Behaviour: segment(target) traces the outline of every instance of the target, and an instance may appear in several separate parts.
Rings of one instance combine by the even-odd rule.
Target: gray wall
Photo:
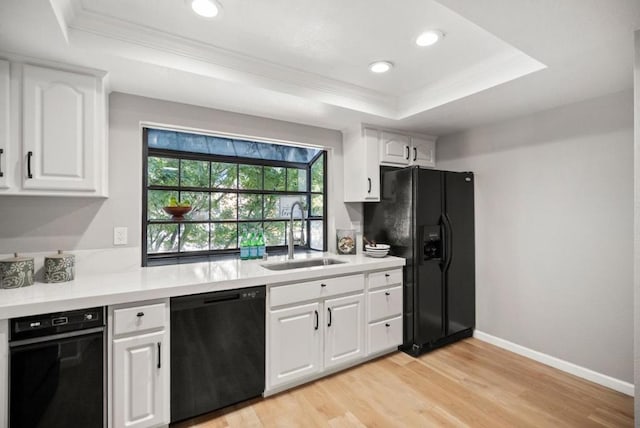
[[[635,54],[634,77],[634,115],[635,119],[634,132],[635,137],[634,150],[635,196],[634,200],[635,204],[634,211],[634,289],[635,295],[634,316],[635,360],[635,385],[640,385],[640,30],[635,32]],[[640,393],[636,393],[635,398],[635,414],[636,426],[640,425]]]
[[[139,246],[141,233],[141,167],[142,163],[141,122],[149,122],[308,144],[329,148],[328,207],[329,249],[335,248],[335,228],[349,227],[351,219],[359,221],[361,208],[359,204],[350,204],[348,210],[343,201],[342,178],[343,174],[342,153],[342,134],[337,131],[246,115],[157,100],[113,92],[110,96],[109,156],[110,170],[109,179],[110,195],[108,199],[30,197],[0,197],[0,253],[52,251],[58,249],[99,249],[113,247],[113,226],[128,226],[129,247]]]
[[[477,330],[633,384],[633,91],[627,91],[440,138],[438,145],[438,168],[475,171],[476,177]]]

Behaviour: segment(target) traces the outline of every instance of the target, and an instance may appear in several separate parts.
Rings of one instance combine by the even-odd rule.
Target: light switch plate
[[[114,227],[113,244],[116,245],[126,245],[128,242],[128,228],[126,227]]]

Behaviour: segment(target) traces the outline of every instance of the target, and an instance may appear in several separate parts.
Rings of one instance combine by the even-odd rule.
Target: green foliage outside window
[[[151,154],[147,157],[147,198],[146,227],[147,255],[189,252],[189,253],[237,250],[240,237],[247,232],[264,232],[267,247],[286,246],[289,211],[292,202],[298,200],[303,204],[306,218],[309,214],[317,220],[309,221],[312,247],[322,249],[324,241],[323,221],[324,209],[324,155],[319,156],[307,169],[282,166],[243,164],[241,159],[236,163],[227,161],[182,159]],[[182,202],[189,200],[192,210],[184,216],[184,222],[174,221],[163,209],[173,197]],[[300,232],[300,222],[296,221],[294,232],[297,238]]]

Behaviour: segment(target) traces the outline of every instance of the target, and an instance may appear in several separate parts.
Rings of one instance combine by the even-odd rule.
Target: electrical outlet
[[[114,227],[113,244],[116,245],[126,245],[128,242],[128,228],[126,227]]]

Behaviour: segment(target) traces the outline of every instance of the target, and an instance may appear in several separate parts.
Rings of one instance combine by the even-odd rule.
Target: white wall
[[[624,381],[633,383],[633,96],[631,90],[440,138],[438,142],[438,168],[475,171],[476,177],[477,330]]]
[[[4,197],[0,198],[0,253],[52,251],[58,249],[72,250],[112,248],[113,226],[128,226],[129,247],[140,246],[141,232],[141,179],[142,151],[141,122],[149,122],[294,142],[329,148],[328,173],[328,249],[335,248],[335,228],[342,228],[351,226],[349,214],[357,221],[362,207],[350,204],[349,213],[343,201],[342,178],[343,174],[342,153],[342,134],[337,131],[298,124],[118,93],[112,93],[110,97],[109,139],[110,167],[109,185],[110,197],[105,200],[82,198]]]

